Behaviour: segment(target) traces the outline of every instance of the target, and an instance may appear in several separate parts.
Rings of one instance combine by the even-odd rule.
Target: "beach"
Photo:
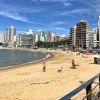
[[[46,68],[46,72],[44,72],[42,71],[43,65],[43,61],[41,61],[37,63],[32,63],[24,65],[19,65],[21,66],[5,69],[1,69],[0,72],[0,100],[58,100],[65,95],[77,87],[81,85],[80,81],[85,82],[94,76],[99,73],[100,69],[100,65],[96,64],[92,64],[94,63],[94,59],[92,57],[86,58],[82,57],[82,55],[76,55],[76,53],[74,51],[73,53],[71,52],[67,53],[66,51],[59,51],[47,50],[43,52],[47,52],[52,54],[52,57],[46,60],[45,59]],[[75,68],[77,69],[72,69],[71,66],[71,62],[73,58],[75,59],[75,63],[78,64],[80,65]],[[62,67],[62,72],[58,72],[58,69],[61,65]]]

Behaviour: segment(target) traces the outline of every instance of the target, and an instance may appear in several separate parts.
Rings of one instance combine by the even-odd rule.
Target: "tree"
[[[43,42],[41,41],[37,41],[35,44],[35,46],[39,47],[43,47]]]
[[[0,42],[0,46],[4,45],[2,44],[4,43]]]
[[[6,47],[8,46],[8,43],[5,43],[1,46]]]

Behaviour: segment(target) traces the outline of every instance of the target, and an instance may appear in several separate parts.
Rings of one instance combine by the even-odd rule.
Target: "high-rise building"
[[[0,43],[3,43],[4,45],[5,41],[5,34],[2,32],[0,32]]]
[[[100,15],[99,18],[97,28],[97,48],[100,48]]]
[[[6,43],[8,43],[8,46],[11,47],[16,47],[16,28],[14,26],[10,26],[12,27],[7,28],[6,39]]]
[[[81,20],[78,24],[77,22],[76,29],[76,46],[82,48],[86,48],[86,33],[89,28],[89,27],[86,20]]]
[[[56,33],[54,32],[48,32],[47,35],[47,42],[51,42],[55,41],[55,39]]]
[[[18,34],[17,39],[17,46],[20,47],[32,47],[34,43],[33,42],[34,39],[32,34],[27,34],[23,33],[25,34]]]
[[[76,26],[75,26],[71,28],[70,31],[69,44],[75,47],[76,45]]]
[[[97,47],[97,29],[92,29],[94,30],[88,30],[86,34],[86,48],[88,49],[92,49]]]
[[[46,42],[46,38],[45,33],[43,30],[39,30],[35,31],[35,43],[38,41]]]

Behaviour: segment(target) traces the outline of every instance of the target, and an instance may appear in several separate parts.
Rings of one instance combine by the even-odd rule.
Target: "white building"
[[[4,45],[5,39],[5,34],[2,32],[0,32],[0,43],[3,43]]]
[[[26,46],[27,47],[34,46],[36,42],[40,41],[45,42],[46,42],[46,36],[44,31],[42,30],[40,30],[34,31],[30,29],[28,32],[24,32],[24,33],[18,35],[17,38],[17,46]]]
[[[76,26],[73,26],[70,30],[70,45],[76,46]]]
[[[97,47],[100,48],[100,16],[99,16],[97,29]]]
[[[34,43],[34,41],[33,43],[34,39],[33,34],[27,34],[23,33],[25,34],[18,34],[17,39],[17,47],[32,47]]]
[[[97,29],[92,29],[94,30],[88,30],[86,34],[86,48],[89,49],[96,48],[97,46]]]
[[[56,33],[54,32],[48,32],[47,37],[47,42],[51,42],[55,41]]]
[[[46,42],[46,38],[45,33],[43,30],[39,30],[35,31],[35,43],[38,41]]]
[[[16,28],[14,26],[10,26],[12,27],[7,28],[6,39],[6,43],[7,43],[9,47],[16,47]]]

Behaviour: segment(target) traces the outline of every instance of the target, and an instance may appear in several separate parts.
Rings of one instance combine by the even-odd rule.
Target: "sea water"
[[[9,66],[22,64],[35,61],[42,59],[46,57],[46,54],[45,54],[41,52],[37,52],[39,51],[35,52],[26,51],[18,50],[11,50],[1,49],[0,52],[0,67],[4,67]]]

